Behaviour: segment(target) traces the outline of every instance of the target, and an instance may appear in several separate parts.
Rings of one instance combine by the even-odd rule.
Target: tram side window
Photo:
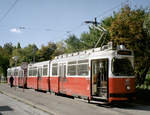
[[[77,71],[77,65],[76,61],[71,61],[73,62],[68,62],[68,70],[67,75],[76,75]]]
[[[39,67],[38,70],[38,77],[42,77],[42,67]]]
[[[58,74],[58,64],[52,64],[52,75],[55,76]]]
[[[12,77],[13,76],[15,76],[14,73],[13,69],[11,72]]]
[[[32,68],[29,68],[29,76],[32,76]]]
[[[48,69],[48,65],[44,65],[43,68],[43,75],[46,76],[47,76]]]
[[[78,67],[77,65],[78,71],[78,75],[83,76],[83,75],[86,76],[89,74],[88,68],[89,62],[88,60],[79,60],[78,63]]]
[[[24,70],[23,72],[24,76],[27,76],[27,70]]]
[[[32,76],[33,74],[33,76],[37,76],[37,67],[34,67],[33,70]]]
[[[19,72],[19,77],[21,77],[21,69]]]
[[[8,72],[7,76],[11,76],[11,71],[8,71]]]
[[[21,71],[22,70],[19,70],[18,75],[18,77],[21,77],[21,73],[20,75]]]
[[[15,69],[14,72],[14,76],[18,76],[18,69]]]
[[[24,77],[23,72],[23,70],[21,70],[20,73],[20,77]]]

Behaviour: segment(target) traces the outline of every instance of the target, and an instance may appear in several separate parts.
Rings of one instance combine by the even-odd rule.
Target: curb
[[[0,93],[12,98],[16,100],[24,103],[28,105],[33,107],[34,108],[38,109],[51,115],[57,115],[55,112],[51,111],[49,111],[49,110],[34,103],[32,103],[32,102],[25,99],[23,99],[17,96],[13,95],[9,93],[4,92],[6,91],[1,91],[0,89]]]

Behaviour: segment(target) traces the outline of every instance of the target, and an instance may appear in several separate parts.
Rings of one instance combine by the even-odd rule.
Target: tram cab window
[[[113,58],[112,61],[112,73],[117,76],[133,76],[134,75],[134,71],[131,63],[129,59],[125,58],[126,59],[121,59]]]

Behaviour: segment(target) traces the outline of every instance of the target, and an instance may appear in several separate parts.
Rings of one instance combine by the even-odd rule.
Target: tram
[[[25,70],[24,72],[23,68],[22,70],[20,66],[15,67],[9,68],[8,67],[7,74],[7,79],[9,84],[9,80],[10,76],[13,76],[14,77],[14,81],[13,84],[15,86],[23,86],[23,83],[25,83],[25,81],[23,81],[24,75]]]
[[[109,103],[116,101],[126,101],[130,100],[135,99],[135,87],[134,64],[134,56],[133,52],[127,49],[122,45],[119,46],[114,50],[111,43],[100,48],[95,48],[88,50],[83,51],[69,54],[65,54],[55,57],[55,59],[51,60],[32,64],[28,64],[27,73],[27,88],[32,88],[38,90],[48,91],[56,93],[60,93],[68,95],[85,99],[89,101],[94,100],[105,101]]]
[[[42,61],[44,62],[40,62],[32,64],[28,64],[28,69],[27,84],[27,88],[32,88],[38,90],[49,91],[49,69],[50,61]]]
[[[129,50],[127,50],[124,46],[120,47],[119,46],[117,50],[112,50],[112,49],[111,45],[105,45],[104,47],[100,48],[96,48],[89,50],[84,51],[82,52],[74,53],[66,55],[62,55],[55,58],[55,59],[51,61],[50,76],[51,81],[50,79],[51,88],[54,92],[58,92],[77,97],[85,98],[89,100],[104,100],[108,102],[117,101],[123,101],[136,98],[135,97],[135,80],[133,68],[134,67],[133,63],[133,52]]]

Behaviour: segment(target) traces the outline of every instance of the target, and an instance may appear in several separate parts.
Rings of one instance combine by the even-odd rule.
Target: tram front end
[[[114,57],[112,57],[111,64],[111,68],[109,80],[109,103],[113,102],[122,101],[130,101],[135,99],[135,84],[134,67],[134,59],[133,52],[128,50],[124,50],[124,49],[122,50],[118,50],[114,53]]]

